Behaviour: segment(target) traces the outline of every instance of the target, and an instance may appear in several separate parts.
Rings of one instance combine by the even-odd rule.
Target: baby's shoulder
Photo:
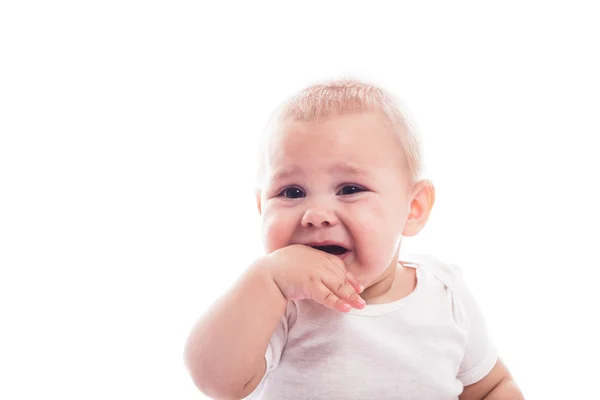
[[[447,287],[451,289],[455,289],[463,285],[463,280],[461,268],[458,265],[441,260],[441,259],[429,254],[411,254],[401,258],[400,262],[405,265],[408,264],[420,268],[441,282]]]

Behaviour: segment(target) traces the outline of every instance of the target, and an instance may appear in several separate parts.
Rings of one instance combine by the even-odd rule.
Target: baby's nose
[[[303,227],[307,228],[314,227],[325,227],[332,226],[338,223],[339,221],[335,213],[331,211],[322,210],[311,208],[305,212],[301,222]]]

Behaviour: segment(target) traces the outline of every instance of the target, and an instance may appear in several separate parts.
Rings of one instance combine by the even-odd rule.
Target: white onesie
[[[487,375],[497,362],[497,352],[488,335],[483,316],[463,280],[459,269],[428,256],[403,257],[403,264],[416,268],[417,284],[412,294],[398,301],[386,304],[368,305],[363,310],[353,310],[348,313],[333,311],[311,300],[290,301],[286,312],[272,337],[266,353],[267,371],[258,388],[250,395],[249,399],[456,399],[466,385],[473,384]]]

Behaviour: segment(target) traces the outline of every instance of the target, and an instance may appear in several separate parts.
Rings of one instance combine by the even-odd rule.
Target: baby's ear
[[[260,191],[257,191],[256,196],[256,203],[259,214],[263,213],[262,212],[261,207],[261,196]]]
[[[430,181],[424,180],[416,183],[413,193],[408,216],[405,227],[403,231],[403,236],[414,236],[420,232],[424,227],[429,217],[435,201],[435,190],[433,185]]]

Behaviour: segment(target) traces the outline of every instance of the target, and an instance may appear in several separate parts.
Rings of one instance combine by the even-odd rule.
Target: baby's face
[[[409,176],[397,137],[384,124],[378,113],[361,113],[334,117],[318,122],[286,122],[270,140],[266,153],[265,184],[261,191],[260,205],[263,222],[263,242],[268,253],[292,244],[329,245],[323,249],[342,258],[348,270],[355,274],[362,284],[366,286],[372,283],[389,267],[394,264],[409,210]]]

